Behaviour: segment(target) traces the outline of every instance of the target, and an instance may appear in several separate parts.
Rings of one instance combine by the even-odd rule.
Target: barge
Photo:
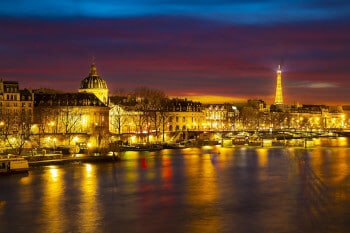
[[[29,169],[29,166],[28,161],[23,158],[2,158],[4,159],[0,159],[0,174],[5,174],[24,173],[28,173]]]

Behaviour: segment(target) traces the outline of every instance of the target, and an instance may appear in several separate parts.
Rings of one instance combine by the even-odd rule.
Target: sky
[[[104,0],[62,0],[58,1],[44,0],[13,0],[2,2],[0,10],[0,77],[4,80],[18,81],[21,89],[28,88],[48,88],[71,92],[78,91],[81,81],[89,74],[90,66],[95,61],[99,75],[107,82],[110,93],[127,92],[139,87],[147,87],[163,91],[169,96],[189,99],[205,102],[243,102],[249,99],[261,99],[270,104],[274,102],[277,66],[281,64],[284,102],[288,104],[307,104],[350,105],[350,0],[249,0],[245,1],[223,0],[169,0],[130,0],[126,1]]]

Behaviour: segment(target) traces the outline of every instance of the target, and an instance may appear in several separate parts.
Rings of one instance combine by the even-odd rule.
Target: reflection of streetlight
[[[50,169],[51,179],[56,181],[58,176],[58,169],[55,168],[57,167],[50,167]]]

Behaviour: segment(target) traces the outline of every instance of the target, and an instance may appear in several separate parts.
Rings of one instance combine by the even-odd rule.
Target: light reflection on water
[[[62,206],[60,204],[64,196],[65,185],[63,181],[62,176],[65,171],[60,169],[56,166],[50,166],[48,170],[45,171],[46,174],[42,176],[46,185],[43,185],[43,193],[41,202],[42,202],[41,208],[39,211],[46,217],[37,219],[43,231],[46,229],[51,232],[56,230],[54,229],[59,229],[61,225],[60,220],[59,222],[60,217],[65,216],[63,212]],[[48,221],[45,220],[48,219]]]
[[[205,147],[179,150],[164,150],[157,152],[125,152],[122,156],[122,161],[118,163],[78,164],[33,168],[28,176],[18,176],[0,177],[0,232],[192,232],[311,232],[350,232],[350,175],[350,149],[345,147],[304,149],[300,148],[233,148]]]

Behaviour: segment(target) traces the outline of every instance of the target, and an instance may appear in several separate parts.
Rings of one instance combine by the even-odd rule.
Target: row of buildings
[[[346,128],[350,125],[349,118],[350,107],[344,106],[306,105],[283,105],[280,68],[277,73],[276,104],[268,105],[262,100],[249,100],[245,103],[232,103],[204,104],[185,99],[169,99],[161,92],[145,88],[136,92],[130,93],[126,96],[110,96],[106,81],[97,74],[96,65],[92,64],[88,76],[81,81],[79,89],[76,93],[66,93],[52,90],[42,89],[34,90],[20,89],[19,82],[0,80],[0,148],[22,150],[26,148],[46,147],[54,149],[62,145],[71,146],[78,152],[82,148],[106,148],[112,143],[119,140],[130,143],[176,141],[187,139],[194,136],[198,137],[203,132],[221,132],[247,130],[295,129],[302,130],[312,130],[341,129]]]

